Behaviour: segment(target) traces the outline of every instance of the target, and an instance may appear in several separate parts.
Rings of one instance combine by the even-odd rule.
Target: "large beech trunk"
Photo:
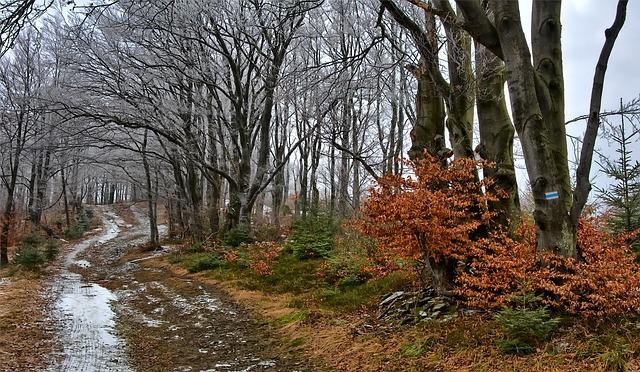
[[[445,120],[445,108],[444,101],[432,76],[424,71],[424,66],[413,71],[418,79],[418,89],[416,99],[416,121],[411,132],[412,145],[409,153],[410,159],[418,159],[422,157],[425,149],[433,156],[437,157],[445,164],[450,152],[445,146],[444,140]],[[455,263],[444,260],[436,261],[429,259],[428,266],[431,277],[431,284],[438,293],[444,294],[449,293],[452,287],[455,270]],[[427,42],[427,47],[435,54],[436,46],[435,39],[431,38]],[[435,19],[427,16],[428,27],[435,27]]]
[[[504,57],[515,127],[521,142],[535,203],[534,219],[537,227],[537,246],[539,250],[550,251],[569,257],[578,257],[575,238],[569,217],[569,210],[572,198],[565,135],[561,45],[560,44],[560,1],[534,1],[532,22],[533,66],[531,63],[532,57],[521,25],[518,2],[493,0],[490,4],[496,20],[496,29]]]
[[[507,193],[506,197],[490,203],[489,208],[498,214],[494,220],[498,225],[507,226],[511,232],[518,224],[520,220],[520,205],[514,164],[513,149],[514,135],[515,131],[508,112],[504,92],[505,73],[504,64],[481,44],[476,43],[475,48],[476,74],[476,84],[477,88],[476,97],[480,137],[480,143],[475,150],[484,159],[494,163],[494,166],[482,168],[484,176],[493,179],[495,183],[489,191],[501,190]]]

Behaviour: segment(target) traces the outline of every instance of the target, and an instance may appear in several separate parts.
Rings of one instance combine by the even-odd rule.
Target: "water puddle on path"
[[[82,275],[69,271],[72,266],[88,267],[89,262],[82,260],[76,260],[77,255],[95,244],[103,244],[117,237],[120,231],[119,225],[123,223],[116,215],[108,214],[104,217],[105,232],[76,245],[65,261],[62,272],[56,281],[54,290],[59,294],[55,306],[56,317],[60,323],[60,338],[64,349],[58,365],[50,367],[48,371],[132,371],[127,365],[123,341],[114,334],[115,315],[109,304],[117,298],[111,291],[97,284],[84,281]]]

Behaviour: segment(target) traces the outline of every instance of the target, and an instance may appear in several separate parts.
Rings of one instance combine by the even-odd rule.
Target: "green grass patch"
[[[235,251],[241,256],[236,262],[227,262],[223,260],[216,254],[208,253],[176,254],[168,255],[167,261],[173,264],[177,264],[191,272],[195,272],[207,270],[206,276],[213,279],[223,281],[235,281],[242,287],[246,289],[263,291],[273,293],[288,293],[301,294],[306,293],[318,287],[318,280],[315,275],[323,261],[318,259],[299,260],[290,253],[281,255],[273,264],[272,268],[273,274],[269,276],[259,276],[249,266],[248,254],[246,250],[252,248],[248,246]]]
[[[306,307],[307,304],[304,298],[300,297],[294,297],[288,304],[287,306],[293,308],[301,309]]]
[[[380,296],[399,289],[405,287],[407,283],[407,279],[405,275],[399,272],[395,272],[384,278],[370,280],[362,284],[336,288],[334,287],[320,289],[318,293],[323,307],[338,311],[345,312],[357,310],[363,307],[374,305],[379,300]]]
[[[218,254],[214,253],[210,253],[191,263],[186,269],[191,273],[201,272],[202,271],[216,269],[221,267],[226,264],[220,258]]]
[[[269,293],[287,293],[296,295],[289,306],[298,309],[305,309],[316,303],[324,309],[340,312],[347,312],[356,310],[376,304],[380,296],[407,286],[408,280],[405,274],[399,272],[393,273],[386,277],[377,279],[367,279],[363,277],[352,275],[340,278],[336,283],[328,282],[317,274],[325,269],[327,260],[322,258],[309,258],[301,259],[292,251],[282,253],[271,265],[272,274],[268,276],[260,276],[250,268],[251,245],[244,245],[234,250],[238,257],[234,262],[227,262],[222,259],[222,254],[203,253],[179,254],[170,255],[167,259],[170,263],[177,264],[192,272],[206,271],[205,275],[210,278],[221,281],[232,281],[241,288]]]
[[[275,322],[277,325],[282,326],[293,323],[305,320],[308,316],[308,311],[306,310],[302,310],[298,311],[295,311],[285,315],[277,319]]]
[[[436,339],[431,337],[426,337],[428,338],[421,339],[411,342],[404,344],[401,349],[403,354],[408,357],[413,357],[413,358],[421,356],[427,352],[437,343]]]
[[[306,342],[304,338],[300,337],[301,338],[296,338],[292,340],[291,341],[289,345],[290,348],[296,348],[301,346],[305,344],[305,342]]]
[[[261,287],[255,288],[272,292],[283,293],[287,292],[297,294],[304,293],[318,286],[318,280],[315,274],[319,269],[323,261],[319,259],[300,260],[291,254],[284,254],[273,264],[273,274],[266,277],[259,277],[258,283]]]

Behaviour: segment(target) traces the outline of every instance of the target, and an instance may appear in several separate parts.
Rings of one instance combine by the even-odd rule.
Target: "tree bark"
[[[141,149],[143,166],[145,174],[146,187],[147,191],[148,214],[149,222],[149,243],[154,247],[158,246],[159,242],[159,236],[157,222],[156,204],[152,184],[152,179],[150,167],[147,154],[148,132],[149,131],[145,130]]]
[[[484,177],[491,178],[496,183],[487,191],[494,192],[500,190],[507,193],[507,196],[489,204],[489,208],[498,214],[494,220],[498,225],[507,226],[509,231],[513,231],[520,221],[520,206],[513,154],[514,130],[507,107],[504,93],[505,73],[504,64],[487,49],[482,45],[476,42],[475,49],[476,73],[476,82],[477,90],[476,97],[480,137],[480,143],[475,150],[482,158],[491,162],[496,165],[483,168]]]
[[[568,208],[571,196],[568,174],[568,159],[562,149],[566,147],[564,132],[564,121],[560,123],[555,121],[559,116],[546,97],[550,94],[556,96],[561,93],[557,91],[550,93],[531,63],[531,55],[522,28],[517,2],[493,0],[490,4],[495,17],[507,73],[507,78],[515,127],[521,141],[528,173],[535,202],[534,218],[537,228],[537,246],[539,250],[550,251],[569,257],[577,257],[577,251],[569,219]],[[555,29],[560,27],[558,14],[547,14],[542,18],[540,9],[533,24],[546,24],[541,32],[548,33],[542,37],[534,36],[536,40],[544,39],[550,41],[556,41]],[[560,84],[561,71],[556,71],[557,66],[551,61],[551,67],[555,70],[545,78],[550,85]],[[537,52],[536,59],[542,61],[547,49],[535,47]],[[554,90],[562,90],[562,86],[555,86]],[[534,2],[534,7],[541,6],[539,2]],[[551,4],[544,11],[550,11]]]

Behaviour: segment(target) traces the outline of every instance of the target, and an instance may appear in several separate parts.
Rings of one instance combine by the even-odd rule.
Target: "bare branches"
[[[581,151],[579,164],[576,173],[576,187],[573,197],[573,203],[570,214],[572,222],[576,225],[584,207],[591,189],[591,184],[589,179],[593,156],[594,149],[600,123],[600,114],[605,75],[610,55],[619,33],[623,26],[626,18],[628,0],[619,0],[617,6],[615,19],[611,27],[605,31],[605,42],[603,46],[597,63],[593,81],[590,104],[589,117]]]
[[[54,0],[10,0],[4,1],[0,4],[0,57],[4,55],[11,47],[25,25],[44,14],[47,10],[54,2]]]

